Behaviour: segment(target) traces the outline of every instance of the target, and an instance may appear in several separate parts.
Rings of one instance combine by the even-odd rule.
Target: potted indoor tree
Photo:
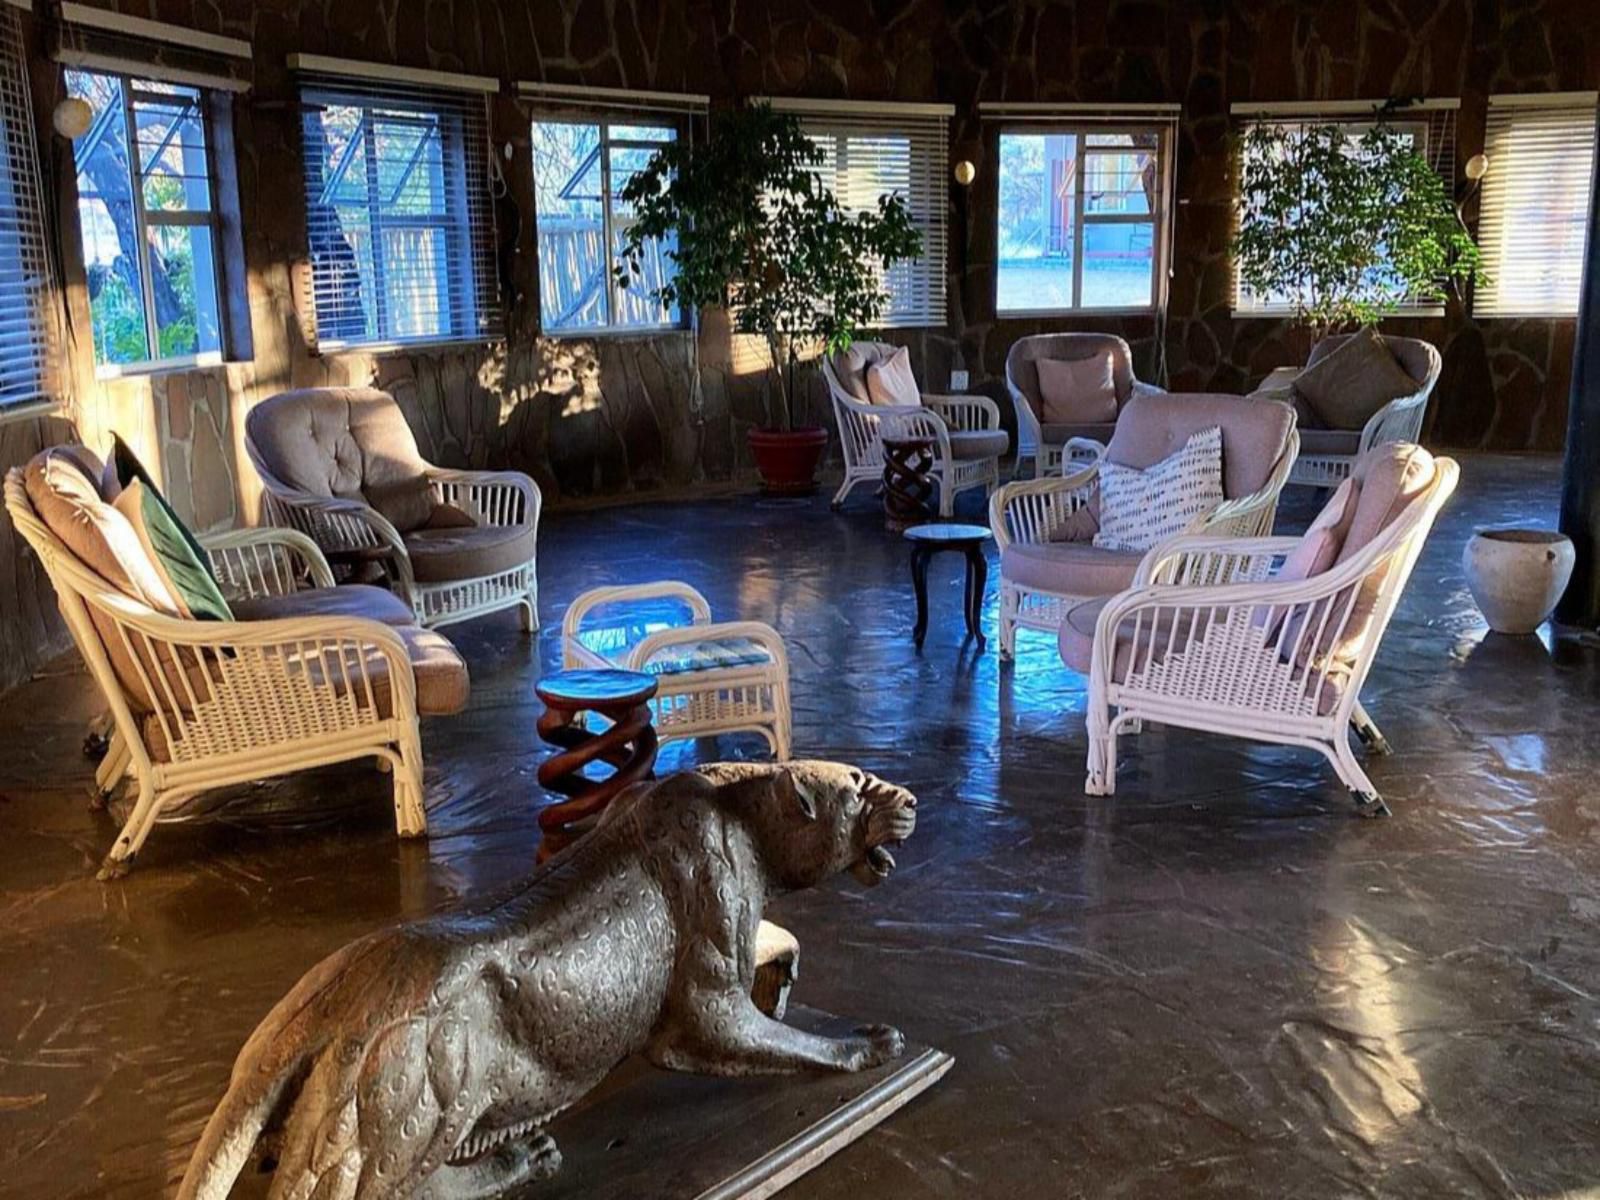
[[[1392,125],[1384,113],[1359,136],[1339,124],[1282,125],[1252,124],[1240,147],[1240,213],[1232,250],[1241,283],[1255,295],[1287,304],[1296,323],[1309,327],[1316,337],[1345,328],[1370,326],[1408,302],[1438,303],[1480,275],[1480,256],[1440,175],[1417,149],[1412,135]]]
[[[768,346],[776,423],[749,432],[753,456],[769,491],[809,491],[828,438],[825,428],[794,428],[796,367],[802,350],[819,347],[833,353],[848,347],[859,329],[878,319],[889,301],[884,282],[889,266],[922,252],[922,239],[903,200],[896,195],[881,196],[874,210],[847,213],[821,178],[822,153],[793,117],[762,104],[719,113],[705,141],[666,143],[624,187],[620,197],[634,214],[619,254],[618,279],[623,286],[639,286],[650,244],[662,239],[672,266],[669,280],[650,290],[660,304],[688,309],[723,308],[737,332],[762,336]]]

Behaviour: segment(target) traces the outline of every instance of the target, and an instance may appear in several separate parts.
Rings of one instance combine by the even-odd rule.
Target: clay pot
[[[1463,555],[1463,566],[1471,593],[1493,631],[1505,634],[1532,634],[1552,612],[1571,578],[1576,553],[1569,538],[1555,531],[1536,529],[1491,529],[1477,532],[1468,542]]]
[[[828,442],[828,432],[819,426],[790,430],[764,429],[751,428],[748,434],[749,443],[767,492],[782,495],[803,495],[815,490],[817,468]]]

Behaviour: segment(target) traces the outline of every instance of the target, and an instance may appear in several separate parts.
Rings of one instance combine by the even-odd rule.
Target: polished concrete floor
[[[541,542],[544,633],[529,641],[509,613],[455,630],[474,675],[469,712],[425,725],[432,837],[403,845],[392,836],[385,778],[360,767],[232,795],[207,818],[157,830],[132,876],[111,886],[92,880],[114,826],[83,804],[91,769],[77,748],[93,698],[71,661],[0,702],[0,1196],[147,1197],[169,1194],[244,1038],[281,993],[326,952],[383,923],[436,910],[526,873],[537,844],[533,681],[555,661],[560,612],[574,593],[600,583],[679,577],[703,589],[718,612],[771,621],[792,647],[798,753],[854,761],[918,792],[922,822],[889,883],[867,894],[847,880],[784,901],[776,913],[806,947],[797,1000],[865,1020],[891,1022],[958,1059],[942,1084],[791,1190],[803,1197],[1487,1196],[1563,1200],[1600,1196],[1600,678],[1595,652],[1570,643],[1486,636],[1459,571],[1463,538],[1480,523],[1553,521],[1558,474],[1549,460],[1474,457],[1417,570],[1364,698],[1398,751],[1370,767],[1395,815],[1362,821],[1326,766],[1313,755],[1155,729],[1129,745],[1116,799],[1083,796],[1085,681],[1062,667],[1045,639],[1029,634],[1014,669],[960,641],[958,555],[934,564],[934,625],[923,654],[913,652],[906,552],[863,497],[841,516],[817,502],[730,501],[624,508],[550,517]],[[736,740],[670,755],[755,753],[757,743]],[[1307,518],[1305,498],[1285,509],[1286,525]]]

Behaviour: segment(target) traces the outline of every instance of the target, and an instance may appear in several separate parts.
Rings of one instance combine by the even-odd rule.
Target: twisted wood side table
[[[538,818],[542,836],[537,858],[541,862],[573,842],[619,793],[631,784],[652,777],[658,744],[648,702],[656,695],[658,683],[655,675],[627,670],[566,670],[539,680],[535,691],[547,708],[537,721],[537,732],[545,742],[561,749],[540,765],[537,780],[546,789],[569,797],[540,811]],[[576,722],[580,714],[591,711],[613,723],[600,732],[589,731]],[[598,759],[614,768],[613,774],[599,781],[586,776],[583,769]]]
[[[886,437],[882,439],[884,458],[883,484],[884,490],[885,525],[892,532],[902,532],[910,526],[929,520],[933,514],[932,500],[935,484],[932,476],[934,440],[926,437]]]

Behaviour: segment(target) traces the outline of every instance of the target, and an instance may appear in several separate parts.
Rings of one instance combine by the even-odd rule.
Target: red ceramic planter
[[[808,494],[816,489],[816,469],[829,441],[827,431],[819,426],[791,430],[764,429],[752,428],[748,434],[748,440],[766,491],[773,494],[790,495]]]

